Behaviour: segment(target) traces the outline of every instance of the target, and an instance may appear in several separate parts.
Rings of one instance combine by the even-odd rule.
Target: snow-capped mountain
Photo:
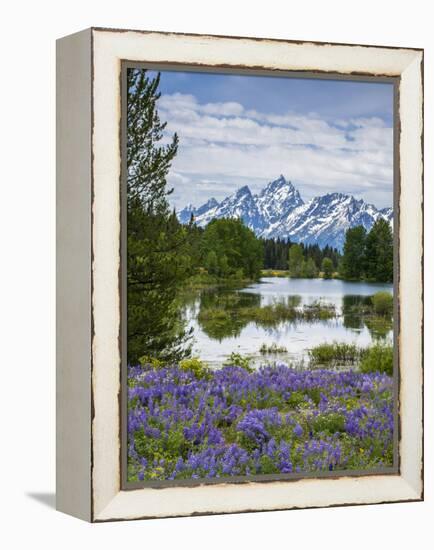
[[[211,210],[219,204],[216,199],[212,197],[204,204],[200,207],[196,208],[191,204],[188,205],[182,210],[178,213],[178,218],[181,223],[185,224],[190,222],[192,214],[196,218],[207,212]]]
[[[345,233],[347,229],[362,224],[368,231],[379,217],[388,218],[371,204],[365,203],[362,199],[358,200],[352,196],[340,193],[332,193],[316,197],[307,203],[289,212],[268,228],[262,232],[262,236],[272,238],[290,239],[296,242],[302,242],[306,244],[317,244],[322,248],[328,245],[342,250],[345,239]]]
[[[248,186],[244,186],[239,189],[232,195],[224,199],[221,203],[209,210],[197,216],[195,221],[199,225],[206,225],[212,218],[241,218],[245,225],[257,233],[263,230],[266,226],[263,218],[257,204],[257,197],[253,196]]]
[[[279,178],[267,184],[267,185],[256,198],[257,205],[266,226],[276,223],[283,215],[291,211],[295,208],[304,204],[304,203],[298,191],[290,181],[285,180],[284,176],[282,174]]]
[[[305,203],[292,183],[282,176],[272,181],[257,195],[253,195],[246,185],[219,203],[213,198],[199,208],[188,206],[177,214],[181,223],[188,223],[193,215],[196,224],[204,228],[214,218],[239,218],[259,236],[266,238],[279,238],[307,244],[317,244],[321,247],[328,245],[342,250],[346,229],[362,224],[368,231],[378,218],[383,218],[393,225],[393,208],[378,209],[373,205],[356,199],[351,195],[339,193],[332,193],[316,197]]]
[[[380,210],[381,215],[389,222],[393,230],[393,208],[387,207]]]

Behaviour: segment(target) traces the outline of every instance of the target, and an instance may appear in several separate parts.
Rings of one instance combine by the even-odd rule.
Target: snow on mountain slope
[[[207,209],[199,208],[195,216],[195,220],[198,225],[203,227],[208,224],[211,219],[218,218],[238,218],[242,219],[245,225],[256,232],[263,230],[265,226],[263,218],[257,206],[256,199],[252,194],[248,186],[244,186],[215,206]]]
[[[214,218],[239,218],[259,236],[267,238],[279,238],[307,244],[317,244],[321,247],[328,245],[342,250],[346,229],[362,224],[368,231],[379,217],[386,219],[393,226],[393,208],[378,209],[374,206],[352,196],[340,193],[332,193],[314,198],[305,204],[298,191],[291,182],[282,176],[272,181],[257,195],[253,195],[246,185],[219,203],[213,198],[197,209],[190,205],[179,212],[178,217],[182,223],[188,223],[193,215],[196,223],[203,228]]]
[[[296,242],[302,242],[306,244],[317,244],[321,247],[328,245],[342,250],[345,239],[345,233],[347,229],[362,224],[368,231],[378,218],[385,216],[372,205],[366,203],[362,200],[357,200],[352,196],[339,193],[332,193],[323,196],[315,197],[309,202],[284,216],[262,233],[263,237],[290,239]]]
[[[304,204],[304,203],[299,193],[290,181],[285,180],[284,176],[280,174],[280,177],[267,185],[256,198],[256,203],[266,225],[268,226],[276,222],[284,215],[296,208]]]
[[[191,219],[191,215],[193,214],[195,218],[202,215],[216,207],[219,204],[216,199],[212,197],[204,204],[200,207],[196,208],[191,204],[189,204],[183,209],[178,213],[178,218],[180,222],[184,224],[189,223]]]

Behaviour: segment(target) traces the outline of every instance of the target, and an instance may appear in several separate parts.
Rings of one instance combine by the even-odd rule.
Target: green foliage
[[[214,250],[210,250],[206,256],[205,260],[204,265],[208,272],[212,275],[219,275],[220,268],[216,252]]]
[[[305,390],[306,395],[314,402],[314,403],[316,407],[320,403],[321,397],[321,392],[320,388],[316,387],[312,388],[310,388]]]
[[[290,276],[295,278],[302,277],[303,273],[304,265],[304,260],[302,248],[299,244],[295,244],[290,247],[289,253],[288,267]]]
[[[355,280],[364,278],[371,281],[388,282],[393,282],[393,237],[390,225],[385,219],[378,219],[367,234],[363,226],[357,226],[347,230],[344,246],[344,253],[339,268],[340,275],[346,279]]]
[[[195,357],[187,359],[181,360],[179,364],[181,369],[192,372],[197,379],[209,378],[210,370],[207,364],[198,357]]]
[[[371,297],[372,305],[373,303],[374,311],[379,315],[391,315],[393,311],[393,296],[388,292],[383,291],[379,291]]]
[[[292,391],[286,401],[287,404],[290,409],[294,409],[298,408],[304,404],[305,404],[306,400],[306,398],[305,394],[301,391]]]
[[[232,352],[225,362],[224,365],[229,366],[235,366],[240,367],[248,371],[249,372],[253,372],[254,368],[250,367],[250,359],[236,352]]]
[[[309,350],[309,357],[312,364],[317,364],[321,365],[330,364],[344,364],[356,362],[360,357],[360,349],[354,344],[334,342],[330,344],[328,343],[321,344],[314,347]]]
[[[365,373],[376,372],[376,371],[383,372],[391,376],[393,373],[393,349],[391,345],[381,343],[377,343],[364,351],[362,355],[362,359],[360,365],[360,370]]]
[[[152,368],[156,369],[163,368],[165,365],[164,361],[158,359],[156,358],[145,355],[141,357],[140,357],[138,361],[140,365],[144,366],[149,364]]]
[[[279,346],[277,343],[273,342],[272,344],[268,345],[265,343],[262,344],[259,350],[261,354],[270,354],[285,353],[287,352],[287,348],[283,346]]]
[[[313,258],[309,257],[304,261],[302,265],[302,269],[301,273],[303,277],[308,278],[314,278],[318,276],[318,269]]]
[[[269,270],[282,271],[288,269],[289,251],[294,245],[290,240],[283,240],[279,239],[263,239],[264,253],[264,269]],[[318,271],[323,261],[324,257],[329,257],[333,263],[334,269],[337,268],[340,257],[338,250],[327,246],[321,249],[318,244],[310,245],[299,244],[303,253],[305,275],[301,276],[314,277],[318,276]]]
[[[337,413],[330,413],[328,414],[321,414],[313,418],[312,425],[313,429],[317,434],[322,433],[326,433],[332,435],[337,432],[343,432],[345,428],[345,416],[341,414]]]
[[[264,268],[267,269],[286,270],[288,266],[288,254],[291,243],[284,240],[278,239],[263,239],[264,257]]]
[[[342,312],[343,314],[343,324],[346,328],[357,329],[361,329],[366,326],[374,339],[385,338],[393,328],[393,322],[392,318],[393,310],[393,297],[389,293],[381,291],[374,296],[366,296],[362,297],[350,296],[344,296]],[[377,308],[374,307],[374,302],[377,302]]]
[[[167,198],[166,179],[171,163],[177,152],[178,138],[175,133],[169,145],[157,145],[162,139],[166,123],[161,122],[156,108],[156,104],[160,96],[158,90],[160,78],[159,74],[153,79],[148,78],[146,69],[129,69],[127,75],[128,94],[127,99],[127,166],[128,170],[127,187],[127,198],[129,206],[139,203],[148,211],[166,214],[167,210]]]
[[[329,257],[325,257],[322,262],[321,268],[323,273],[323,277],[324,279],[328,279],[332,278],[334,270],[334,266],[332,261]]]
[[[387,337],[387,336],[393,328],[393,321],[391,316],[372,316],[365,319],[364,322],[369,331],[374,339],[383,339]]]
[[[316,301],[308,305],[305,305],[301,311],[299,309],[297,312],[297,317],[304,320],[309,321],[314,321],[331,319],[336,317],[336,310],[334,304],[325,304],[320,301]]]
[[[365,260],[366,232],[365,228],[362,226],[356,226],[347,230],[345,238],[343,258],[342,259],[342,274],[345,279],[361,279],[364,274]]]
[[[288,264],[289,276],[295,278],[314,278],[318,276],[319,272],[318,265],[321,265],[324,260],[324,256],[325,250],[333,255],[337,260],[339,256],[337,252],[328,247],[322,251],[317,245],[313,246],[311,245],[306,247],[301,244],[291,244],[289,249],[288,260]],[[329,257],[328,259],[331,273],[333,273],[335,267],[333,262]]]
[[[238,312],[239,316],[249,321],[254,321],[263,326],[273,326],[282,321],[295,319],[297,314],[294,308],[290,307],[284,302],[277,302],[275,303],[266,305],[262,307],[249,307],[241,308]]]
[[[263,263],[263,247],[261,242],[250,229],[245,226],[240,219],[215,219],[208,224],[203,234],[200,245],[205,265],[210,274],[223,278],[233,277],[238,278],[255,279],[259,278]]]
[[[151,462],[158,462],[163,459],[167,461],[175,461],[178,457],[186,454],[191,446],[185,437],[181,427],[164,434],[159,438],[154,438],[147,436],[144,432],[143,428],[135,432],[134,437],[134,441],[135,447],[138,453],[147,460]]]
[[[284,278],[289,276],[289,271],[285,269],[286,270],[274,269],[266,269],[261,271],[261,276],[264,277],[275,277]]]
[[[127,121],[127,210],[128,228],[127,239],[128,363],[137,363],[140,357],[146,356],[167,361],[175,361],[189,353],[188,344],[189,335],[186,331],[177,297],[179,288],[191,273],[191,263],[188,253],[188,241],[186,229],[180,225],[174,213],[170,213],[167,196],[171,191],[166,188],[166,178],[172,161],[177,153],[178,139],[175,133],[169,145],[161,145],[165,124],[160,121],[156,107],[160,95],[158,91],[159,76],[150,80],[145,69],[128,69]]]
[[[270,457],[266,455],[262,455],[260,458],[260,470],[261,474],[275,474],[279,473],[279,470],[274,462]]]
[[[384,282],[391,282],[393,279],[393,238],[391,228],[388,222],[383,219],[378,219],[373,226],[366,239],[365,262],[366,278],[372,280]]]
[[[326,320],[336,317],[335,307],[317,302],[300,308],[300,296],[289,296],[286,300],[278,301],[261,307],[259,294],[238,293],[233,295],[224,295],[219,297],[215,294],[202,294],[200,309],[197,319],[202,329],[205,333],[213,338],[219,339],[230,336],[235,337],[239,335],[241,331],[249,322],[253,322],[262,327],[274,327],[283,322],[295,322],[301,320],[312,322],[319,320]]]

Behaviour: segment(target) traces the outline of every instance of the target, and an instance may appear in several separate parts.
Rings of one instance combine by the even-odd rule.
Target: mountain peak
[[[304,203],[298,191],[289,180],[288,180],[281,174],[277,179],[270,181],[260,193],[257,199],[258,207],[265,221],[265,225],[271,225],[276,223],[282,216],[287,215],[295,209],[304,204]]]
[[[385,208],[378,210],[375,206],[353,196],[340,192],[333,192],[318,196],[305,203],[294,185],[281,174],[277,179],[271,181],[257,194],[253,195],[247,185],[243,186],[219,203],[215,198],[211,198],[203,205],[196,209],[190,205],[177,214],[181,223],[188,223],[193,213],[197,226],[204,227],[213,219],[226,218],[235,218],[242,219],[245,225],[251,229],[260,237],[290,239],[294,242],[301,242],[307,244],[317,244],[321,247],[328,245],[339,249],[343,248],[346,229],[362,224],[368,231],[378,218],[383,218],[393,225],[393,208]]]
[[[213,197],[212,197],[203,205],[206,206],[213,207],[218,205],[218,204],[217,200]]]
[[[236,197],[241,197],[245,195],[251,195],[251,193],[250,188],[246,185],[241,187],[236,191],[235,196]]]
[[[272,192],[276,191],[276,190],[284,187],[290,190],[295,190],[294,186],[290,180],[286,180],[284,176],[281,174],[278,178],[269,182],[261,192],[260,195],[261,196],[271,191]]]
[[[289,180],[287,181],[283,174],[280,174],[278,178],[277,178],[272,182],[270,183],[278,183],[276,182],[283,183],[290,183]]]

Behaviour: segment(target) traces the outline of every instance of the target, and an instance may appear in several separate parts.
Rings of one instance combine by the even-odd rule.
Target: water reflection
[[[258,364],[267,360],[298,361],[306,359],[308,349],[317,344],[334,341],[351,342],[361,346],[366,346],[377,340],[392,340],[393,321],[391,317],[378,317],[373,312],[370,296],[381,290],[393,292],[392,285],[383,284],[351,283],[336,280],[265,278],[258,283],[242,289],[221,287],[190,292],[184,296],[184,313],[194,332],[194,342],[193,353],[214,366],[220,366],[232,352],[248,355]],[[291,313],[319,306],[333,308],[333,315],[329,318],[300,319],[300,315]],[[263,343],[269,346],[274,344],[288,351],[267,357],[258,352]]]

